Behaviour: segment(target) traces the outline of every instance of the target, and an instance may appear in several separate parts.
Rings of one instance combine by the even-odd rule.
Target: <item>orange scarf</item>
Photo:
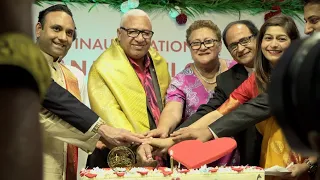
[[[66,180],[75,180],[77,179],[77,175],[78,155],[78,149],[76,146],[69,144],[67,146],[67,157],[66,176]],[[81,97],[77,79],[72,72],[63,65],[61,64],[59,64],[63,73],[64,79],[65,79],[66,89],[74,96],[80,101],[81,101]]]

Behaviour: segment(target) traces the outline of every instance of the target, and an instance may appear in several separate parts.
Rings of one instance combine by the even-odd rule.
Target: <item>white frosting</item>
[[[171,172],[171,168],[166,168],[162,171],[157,169],[151,170],[141,167],[135,167],[137,168],[133,168],[129,171],[125,172],[125,168],[118,168],[114,171],[111,169],[107,170],[98,168],[94,168],[90,170],[86,169],[81,169],[81,174],[84,175],[87,173],[93,174],[97,174],[96,179],[111,178],[117,178],[118,175],[115,173],[125,173],[123,177],[127,177],[136,178],[144,176],[151,177],[162,177],[164,176],[163,171],[170,172]],[[249,172],[255,173],[264,172],[263,168],[259,168],[254,166],[245,166],[223,167],[212,167],[202,166],[201,168],[197,169],[190,169],[188,172],[184,173],[180,173],[179,170],[175,169],[174,170],[170,177],[175,178],[181,177],[189,175],[209,175],[213,173],[225,174],[235,174],[239,173],[243,174],[244,173]],[[213,169],[218,169],[217,172],[211,172],[209,171]],[[240,172],[233,170],[236,169],[240,169],[241,171]],[[143,175],[143,173],[147,173],[148,174]]]
[[[125,172],[126,170],[126,168],[120,168],[118,167],[114,169],[116,172]]]

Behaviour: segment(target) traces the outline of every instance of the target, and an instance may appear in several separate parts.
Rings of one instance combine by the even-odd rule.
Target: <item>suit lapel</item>
[[[152,79],[152,81],[156,97],[159,109],[160,109],[160,112],[162,112],[162,103],[160,89],[158,82],[157,76],[155,70],[153,63],[152,57],[151,57],[149,53],[148,55],[150,59],[150,64],[149,69]],[[156,127],[155,119],[153,118],[152,111],[151,106],[150,108],[148,101],[147,104],[148,116],[149,120],[150,130],[153,129],[157,128]]]
[[[164,101],[167,89],[169,84],[171,80],[168,70],[168,66],[166,60],[162,57],[160,55],[155,49],[151,48],[149,50],[149,54],[152,60],[155,72],[154,74],[157,78],[158,80],[158,84],[157,84],[160,90],[160,95],[162,106],[163,108],[164,104]]]
[[[234,78],[233,76],[234,82],[235,87],[236,85],[235,89],[236,88],[245,81],[248,77],[248,73],[246,69],[245,70],[244,66],[239,64],[234,74]]]
[[[154,88],[158,104],[159,109],[160,107],[160,111],[161,113],[163,109],[162,100],[160,87],[158,83],[159,83],[157,76],[157,74],[155,68],[153,64],[153,61],[150,55],[150,61],[151,59],[149,70],[151,75]]]

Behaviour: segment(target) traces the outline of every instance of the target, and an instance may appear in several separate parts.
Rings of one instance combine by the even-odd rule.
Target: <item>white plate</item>
[[[270,172],[265,172],[265,175],[268,176],[281,176],[288,175],[292,172],[272,172],[268,171]]]
[[[291,173],[288,169],[283,167],[278,166],[275,166],[265,169],[265,175],[274,176],[283,176]]]

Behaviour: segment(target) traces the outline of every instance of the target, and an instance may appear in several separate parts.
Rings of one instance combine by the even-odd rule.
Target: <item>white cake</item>
[[[117,180],[121,179],[136,180],[151,180],[155,179],[158,180],[162,179],[179,180],[204,180],[208,179],[213,180],[265,180],[265,174],[263,169],[259,167],[242,166],[224,167],[215,167],[217,168],[203,166],[199,169],[193,169],[189,170],[187,169],[175,170],[171,171],[171,169],[167,168],[152,169],[142,168],[133,168],[127,172],[123,169],[120,168],[115,171],[111,169],[102,169],[98,168],[90,169],[83,169],[80,174],[81,176],[81,180],[107,180],[112,179]]]

